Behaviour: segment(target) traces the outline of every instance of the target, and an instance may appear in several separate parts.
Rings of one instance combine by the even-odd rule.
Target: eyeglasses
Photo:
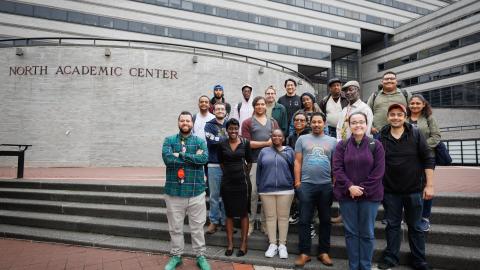
[[[396,80],[396,77],[384,77],[383,80],[387,81],[388,80]]]
[[[306,120],[304,119],[294,119],[294,122],[306,122]]]
[[[366,121],[352,121],[354,122],[350,122],[351,127],[352,126],[357,125],[362,125],[366,124]]]

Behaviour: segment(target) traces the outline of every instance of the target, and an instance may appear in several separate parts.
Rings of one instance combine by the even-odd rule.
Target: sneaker
[[[287,248],[285,245],[281,244],[278,247],[279,258],[282,259],[288,259],[288,255]]]
[[[299,221],[299,214],[300,213],[296,212],[291,216],[290,216],[289,220],[289,224],[294,225],[298,223]]]
[[[177,266],[178,266],[182,264],[182,260],[180,256],[172,256],[166,265],[165,264],[164,270],[175,270]]]
[[[389,269],[394,267],[396,266],[392,263],[386,261],[378,263],[377,268],[379,269],[386,270],[384,269]]]
[[[316,234],[315,227],[314,229],[314,225],[312,222],[311,227],[311,237],[312,239],[315,238]]]
[[[278,252],[278,248],[277,245],[273,244],[270,244],[269,247],[265,253],[265,257],[271,258],[275,256],[275,254],[276,256]]]
[[[427,218],[422,218],[420,223],[420,227],[422,231],[427,232],[429,231],[431,226],[430,225],[429,219]]]
[[[197,259],[197,263],[198,267],[202,270],[211,270],[210,266],[206,258],[204,257],[206,256],[198,256]]]

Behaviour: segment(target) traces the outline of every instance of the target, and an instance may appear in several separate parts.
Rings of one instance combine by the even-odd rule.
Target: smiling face
[[[217,120],[222,120],[224,119],[226,114],[225,106],[224,104],[220,104],[216,103],[214,107],[214,114]]]
[[[223,90],[219,88],[215,88],[217,89],[214,89],[214,94],[215,98],[220,99],[222,98],[223,94]]]
[[[329,87],[330,93],[331,95],[335,97],[339,95],[342,89],[341,88],[342,86],[340,82],[333,82],[335,83],[331,83]]]
[[[274,89],[273,89],[270,88],[265,91],[265,98],[267,103],[270,104],[274,103],[276,99],[276,93]]]
[[[248,87],[244,87],[243,89],[242,87],[242,94],[246,101],[248,101],[250,99],[252,91],[252,89]]]
[[[191,115],[180,115],[178,121],[178,125],[179,129],[182,134],[190,134],[193,127],[193,124]]]
[[[312,115],[310,127],[312,128],[312,134],[316,135],[320,135],[322,134],[324,129],[325,123],[323,120],[322,116],[318,115],[314,115],[313,117]]]
[[[198,99],[200,100],[199,101],[198,106],[200,111],[205,111],[209,109],[210,103],[209,99],[206,97],[202,97]]]
[[[239,127],[238,125],[234,125],[232,124],[227,128],[227,132],[229,139],[234,140],[236,140],[238,138],[239,132]]]
[[[421,99],[417,97],[412,97],[409,104],[409,108],[412,113],[412,114],[416,114],[421,113],[425,106],[425,104]]]
[[[393,128],[400,128],[404,123],[406,119],[406,113],[399,108],[393,108],[388,112],[387,119],[390,124]]]
[[[359,92],[357,87],[355,86],[350,86],[346,88],[345,88],[342,90],[345,94],[345,96],[349,102],[351,105],[359,99]]]
[[[273,131],[271,137],[273,146],[281,146],[284,140],[284,136],[281,130],[277,129]]]
[[[257,101],[254,106],[254,111],[256,115],[262,115],[266,114],[266,104],[265,99],[262,98]]]
[[[299,114],[294,117],[294,127],[297,132],[300,132],[304,130],[306,126],[306,122],[307,120],[304,114]]]
[[[294,82],[292,81],[287,81],[285,87],[286,91],[288,96],[292,96],[295,95],[296,91],[296,87]]]
[[[304,95],[302,98],[302,103],[305,109],[305,111],[312,111],[313,109],[313,101],[308,95]]]
[[[397,79],[395,74],[388,73],[383,76],[382,83],[383,88],[384,92],[393,92],[397,87],[396,88],[397,83]]]
[[[367,120],[365,116],[366,115],[358,114],[353,114],[349,119],[349,124],[352,135],[356,135],[361,136],[365,135],[367,128]]]

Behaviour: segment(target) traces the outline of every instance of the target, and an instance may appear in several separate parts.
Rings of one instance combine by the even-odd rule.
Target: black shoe
[[[233,252],[233,248],[231,249],[226,249],[225,254],[225,256],[232,256]]]
[[[242,257],[246,255],[248,250],[242,251],[244,250],[239,249],[236,254],[237,257]]]
[[[424,265],[417,266],[415,267],[414,265],[414,269],[417,270],[432,270],[432,268],[427,264],[422,264]]]
[[[377,268],[380,269],[389,269],[395,267],[395,264],[394,264],[390,262],[380,262],[379,264],[378,262]]]

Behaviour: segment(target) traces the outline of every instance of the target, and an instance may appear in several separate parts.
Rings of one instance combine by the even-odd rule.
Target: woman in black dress
[[[226,214],[226,229],[228,246],[225,255],[230,257],[233,253],[233,218],[238,216],[241,220],[241,244],[236,256],[244,256],[247,252],[247,240],[249,223],[248,214],[250,207],[251,184],[249,177],[249,172],[252,161],[250,143],[248,140],[239,137],[239,122],[235,119],[230,119],[226,124],[228,139],[220,143],[218,154],[220,164],[223,171],[223,175],[221,185],[221,196],[223,201]]]

